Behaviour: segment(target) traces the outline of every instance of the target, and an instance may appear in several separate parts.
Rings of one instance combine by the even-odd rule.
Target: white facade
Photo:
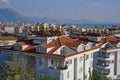
[[[83,79],[88,80],[90,78],[90,74],[92,74],[93,66],[93,54],[94,50],[92,51],[91,51],[88,53],[84,53],[74,56],[63,59],[64,58],[47,57],[37,56],[36,59],[36,70],[37,68],[36,72],[37,70],[36,75],[37,77],[42,76],[48,75],[55,78],[59,78],[61,80],[85,80]],[[84,78],[83,76],[84,74]]]
[[[4,27],[4,32],[13,33],[14,33],[14,28],[16,27],[12,26],[14,27]]]
[[[97,71],[101,76],[105,76],[111,79],[120,79],[120,68],[119,70],[120,64],[120,47],[116,46],[114,43],[114,45],[109,43],[105,43],[102,50],[101,48],[98,52],[99,53],[95,53],[97,54],[95,58],[96,62],[95,64],[95,68]],[[120,43],[116,44],[118,45]],[[107,49],[108,48],[110,49]]]
[[[93,66],[93,53],[97,51],[95,50],[91,50],[87,52],[84,52],[80,54],[73,56],[71,56],[67,58],[63,58],[47,57],[37,56],[36,59],[36,65],[37,69],[36,67],[37,71],[36,69],[37,72],[36,73],[38,77],[41,76],[45,75],[49,75],[55,78],[57,77],[58,78],[61,80],[87,80],[89,79],[91,74],[92,74]],[[74,48],[74,50],[73,50],[70,48],[66,46],[62,46],[56,50],[53,54],[65,55],[67,54],[74,53],[78,50]],[[89,43],[87,44],[86,43],[87,48],[86,49],[90,48],[92,46],[88,45],[89,44],[91,44]]]
[[[95,69],[101,76],[105,76],[112,79],[120,79],[120,68],[119,70],[120,64],[120,42],[111,43],[104,40],[104,43],[100,44],[96,46],[91,42],[83,43],[78,44],[80,45],[74,46],[66,44],[66,46],[64,41],[62,44],[62,40],[58,39],[58,40],[60,44],[57,44],[57,45],[50,43],[55,46],[52,46],[48,45],[46,46],[42,45],[37,45],[39,46],[35,47],[35,53],[25,53],[25,55],[29,56],[33,56],[35,60],[34,66],[35,68],[35,77],[37,78],[41,76],[49,76],[60,79],[61,80],[89,80],[92,74],[92,70]],[[33,43],[40,44],[49,43],[55,39],[51,38],[35,38],[34,40],[33,38]],[[49,53],[52,49],[53,50],[52,53],[53,54]],[[18,47],[18,51],[20,45],[17,45]],[[24,47],[25,48],[23,45],[22,51]],[[64,38],[64,40],[66,39],[68,38]],[[29,65],[28,67],[25,68],[29,68]],[[55,44],[57,41],[56,39],[56,41]],[[16,46],[14,47],[17,48]],[[44,41],[45,39],[45,43]]]
[[[1,40],[0,41],[0,46],[10,46],[16,43],[16,40],[3,40],[5,41]]]
[[[55,37],[32,37],[33,41],[33,44],[46,44],[56,39],[58,37],[53,36]]]

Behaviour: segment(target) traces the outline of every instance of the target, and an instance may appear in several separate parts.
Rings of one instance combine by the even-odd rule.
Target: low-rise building
[[[1,36],[0,39],[0,46],[10,46],[16,43],[17,40],[18,39],[12,36]]]

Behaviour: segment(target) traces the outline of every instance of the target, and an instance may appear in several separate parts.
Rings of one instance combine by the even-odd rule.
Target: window
[[[39,48],[37,46],[36,51],[37,52],[39,52]]]
[[[83,45],[79,45],[81,46],[78,46],[77,51],[83,51],[84,50],[84,46]]]
[[[68,71],[67,73],[67,77],[69,80],[70,76],[70,71]]]
[[[46,52],[45,48],[44,48],[40,46],[39,48],[39,52],[43,52],[42,53]]]
[[[87,44],[85,49],[89,49],[93,46],[92,45],[91,43],[87,43]]]
[[[82,67],[79,69],[79,73],[82,73],[83,69]]]
[[[85,79],[87,79],[87,75],[85,75]]]
[[[87,55],[83,55],[85,56],[85,60],[87,60],[89,58],[89,54],[85,54]]]
[[[51,60],[51,64],[53,64],[53,60]]]
[[[93,53],[91,53],[91,58],[93,58]]]
[[[117,45],[117,47],[120,47],[120,41]]]
[[[90,67],[93,67],[93,61],[90,61]]]
[[[40,58],[39,63],[41,65],[43,65],[43,59]]]
[[[64,47],[62,48],[61,48],[60,52],[63,56],[65,54],[64,49],[65,51],[65,47]]]
[[[80,62],[83,61],[83,57],[82,55],[79,59]]]
[[[59,66],[57,67],[61,66],[61,61],[56,61],[56,66]]]
[[[60,75],[61,80],[64,80],[64,76],[65,75],[61,74]]]
[[[67,65],[68,65],[72,64],[72,60],[69,60],[64,63]]]
[[[43,50],[40,46],[39,48],[39,52],[43,52]]]

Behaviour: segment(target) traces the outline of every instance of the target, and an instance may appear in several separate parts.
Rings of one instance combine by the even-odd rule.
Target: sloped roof
[[[5,40],[17,40],[17,38],[13,36],[2,36],[1,35],[0,40],[4,41]]]
[[[76,47],[80,44],[82,43],[85,44],[89,42],[86,40],[72,39],[68,37],[67,37],[62,36],[58,38],[47,44],[41,45],[47,48],[52,48],[49,52],[45,54],[36,52],[35,50],[37,45],[36,45],[29,43],[28,47],[21,51],[22,52],[28,52],[32,53],[37,54],[48,56],[50,55],[51,56],[65,57],[69,57],[80,54],[86,52],[97,49],[101,48],[102,45],[107,42],[114,43],[120,42],[120,38],[118,37],[114,37],[108,36],[105,38],[99,41],[99,42],[103,44],[99,44],[98,46],[93,47],[93,48],[82,51],[77,52],[65,55],[53,54],[54,52],[55,51],[60,48],[60,47],[66,45],[64,46]]]
[[[116,43],[120,42],[120,37],[107,36],[106,38],[100,40],[99,43],[106,43],[107,42],[112,43]]]
[[[37,45],[28,45],[28,47],[27,47],[22,51],[27,52],[27,51],[30,52],[34,50],[35,52],[36,46]]]
[[[74,39],[67,37],[62,36],[60,37],[55,40],[54,40],[51,42],[47,44],[41,45],[47,48],[58,46],[62,46],[65,45],[71,47],[76,47],[81,44],[81,43],[86,44],[88,41],[76,39]]]
[[[17,43],[23,46],[25,45],[29,45],[32,44],[32,40],[25,40],[21,41],[17,41]]]
[[[67,37],[62,36],[60,37],[55,40],[54,40],[51,42],[47,44],[41,45],[47,48],[49,48],[54,47],[47,53],[49,54],[53,54],[53,52],[62,46],[65,46],[63,45],[70,47],[76,47],[80,45],[81,43],[85,44],[89,41],[78,40],[80,39],[74,39]]]

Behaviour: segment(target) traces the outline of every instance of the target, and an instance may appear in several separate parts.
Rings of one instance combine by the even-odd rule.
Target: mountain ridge
[[[85,20],[86,19],[78,20],[70,20],[68,19],[64,20],[60,20],[48,18],[45,17],[41,18],[27,17],[25,16],[20,14],[14,10],[10,8],[3,8],[5,9],[0,9],[0,22],[34,22],[32,23],[37,22],[43,22],[56,23],[65,23],[72,24],[85,23],[93,23],[93,21]]]

